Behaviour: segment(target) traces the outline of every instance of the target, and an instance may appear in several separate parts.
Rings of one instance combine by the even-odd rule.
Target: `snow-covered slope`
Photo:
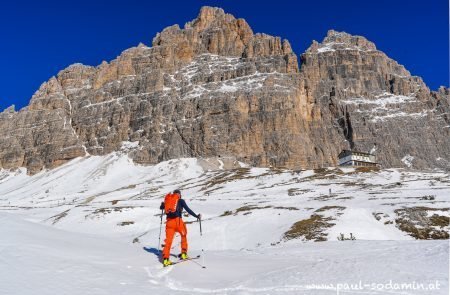
[[[442,172],[418,172],[395,169],[365,172],[352,169],[326,169],[303,171],[257,168],[221,169],[224,165],[222,160],[178,159],[147,167],[135,165],[127,156],[115,153],[107,156],[76,159],[56,169],[28,177],[25,170],[0,172],[0,281],[7,294],[136,294],[207,293],[230,294],[336,294],[336,290],[325,290],[321,287],[335,287],[339,284],[405,283],[440,284],[435,292],[408,289],[396,290],[395,294],[448,294],[448,241],[416,241],[412,235],[431,238],[444,235],[449,225],[436,222],[448,219],[448,203],[450,192],[450,176]],[[199,224],[191,217],[187,217],[191,256],[204,252],[202,259],[186,262],[170,268],[161,268],[157,255],[160,215],[159,205],[165,193],[179,187],[192,210],[203,215],[203,237],[199,232]],[[380,286],[363,286],[364,290],[354,290],[349,294],[387,294]],[[350,237],[350,232],[357,240],[338,241],[337,236]],[[173,253],[179,253],[178,236],[174,242]],[[310,284],[324,284],[317,289]],[[203,270],[197,263],[207,265]]]

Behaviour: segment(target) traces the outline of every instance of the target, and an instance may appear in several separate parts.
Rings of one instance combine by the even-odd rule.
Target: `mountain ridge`
[[[153,38],[152,47],[141,44],[123,51],[116,59],[96,66],[71,65],[43,84],[33,96],[28,107],[18,112],[10,110],[0,113],[0,148],[0,168],[26,167],[32,175],[44,168],[56,167],[75,157],[106,154],[118,150],[124,140],[140,143],[130,154],[136,163],[151,164],[177,157],[207,157],[230,156],[254,166],[269,166],[299,168],[311,168],[336,164],[339,151],[345,147],[368,151],[377,143],[380,162],[386,167],[403,166],[402,158],[411,157],[415,168],[450,168],[449,101],[448,87],[431,92],[420,77],[413,76],[402,66],[377,49],[375,45],[363,37],[330,30],[322,43],[315,42],[298,58],[287,40],[260,33],[255,34],[244,19],[238,19],[219,8],[203,7],[196,19],[185,24],[183,29],[176,25],[165,28]],[[402,126],[404,130],[395,130],[394,126]]]

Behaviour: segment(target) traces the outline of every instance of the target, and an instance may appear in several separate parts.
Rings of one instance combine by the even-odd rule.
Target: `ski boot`
[[[187,253],[183,252],[182,254],[181,252],[180,258],[183,260],[189,259],[189,255],[188,257]]]
[[[173,264],[172,263],[168,258],[167,260],[167,258],[163,260],[163,266],[165,267]]]

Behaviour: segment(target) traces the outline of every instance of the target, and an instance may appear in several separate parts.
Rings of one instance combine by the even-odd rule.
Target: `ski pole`
[[[199,219],[200,233],[200,240],[202,255],[201,254],[202,262],[202,268],[206,268],[204,261],[205,252],[204,251],[203,245],[202,230],[201,219],[201,215]]]
[[[160,224],[159,238],[158,245],[158,251],[161,258],[161,251],[160,247],[161,243],[160,241],[161,241],[162,223],[163,217],[163,211],[161,208]]]

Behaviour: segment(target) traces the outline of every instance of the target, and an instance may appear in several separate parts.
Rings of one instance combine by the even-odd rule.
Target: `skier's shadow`
[[[158,257],[159,259],[160,255],[160,250],[157,249],[152,247],[143,247],[143,248],[146,252],[151,253]]]
[[[149,247],[143,247],[143,251],[144,250],[149,253],[154,254],[159,260],[161,257],[161,250],[155,249],[157,248]],[[172,257],[177,257],[177,255],[171,254]]]

